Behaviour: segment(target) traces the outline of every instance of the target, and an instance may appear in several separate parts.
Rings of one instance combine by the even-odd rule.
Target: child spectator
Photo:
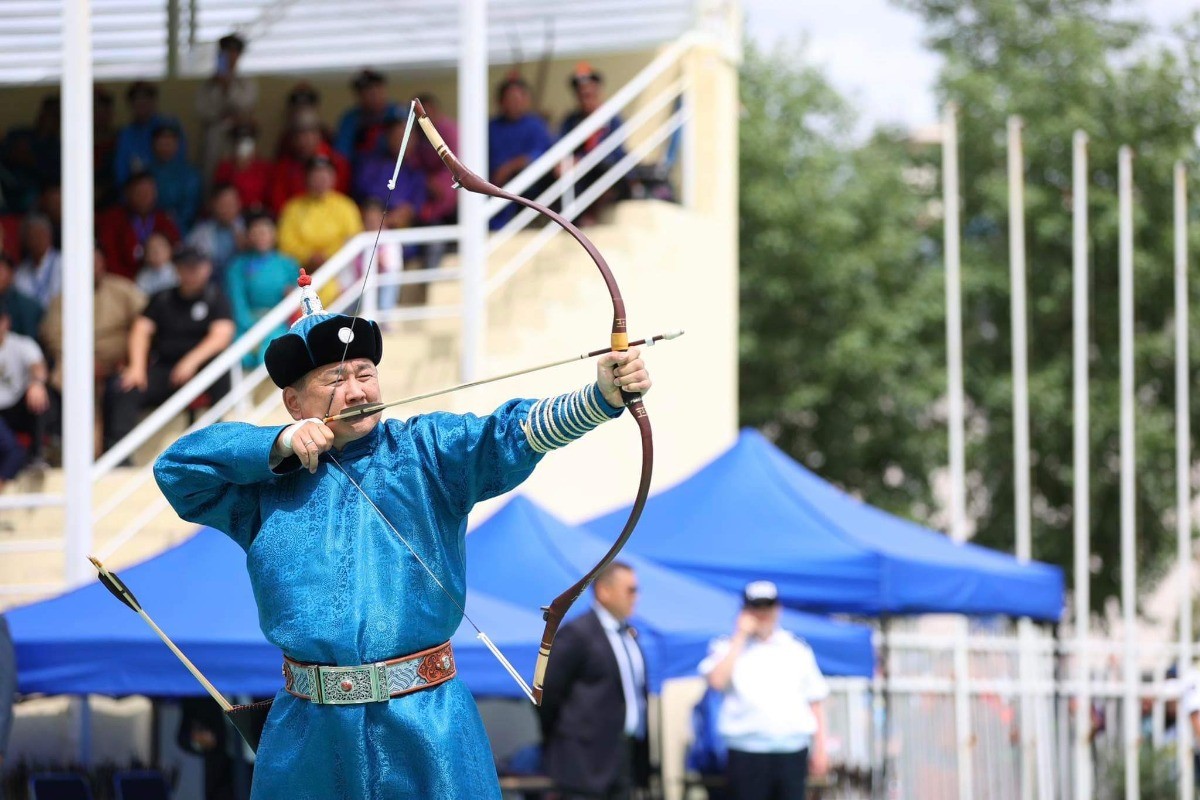
[[[155,176],[158,193],[158,206],[172,218],[181,233],[188,232],[195,221],[199,206],[201,188],[200,175],[189,163],[179,158],[180,150],[181,130],[177,123],[168,121],[156,123],[152,136],[152,146],[153,156],[149,171]]]
[[[125,204],[109,209],[96,220],[100,243],[105,255],[108,272],[133,281],[143,259],[145,242],[151,233],[160,232],[174,245],[180,242],[179,232],[173,221],[158,206],[157,184],[153,176],[148,172],[134,174],[125,185]]]
[[[245,234],[239,195],[234,187],[228,184],[220,184],[213,187],[208,218],[199,224],[186,239],[187,244],[206,256],[212,263],[214,281],[219,286],[224,286],[224,277],[228,263],[244,245]]]
[[[215,184],[231,184],[236,188],[242,208],[249,212],[261,211],[268,207],[269,190],[272,177],[272,168],[270,162],[259,157],[257,150],[257,128],[251,123],[242,123],[230,128],[231,155],[220,162],[216,168],[214,179]]]
[[[145,244],[143,263],[137,275],[136,284],[145,295],[151,296],[161,291],[178,286],[178,278],[172,258],[172,247],[168,239],[163,234],[155,232],[149,236]]]
[[[243,335],[294,288],[299,274],[299,266],[293,258],[282,254],[276,248],[276,229],[272,218],[264,212],[250,215],[246,222],[248,249],[234,257],[226,271],[226,287],[238,336]],[[277,330],[265,337],[258,349],[243,359],[244,368],[253,369],[261,364],[266,347],[271,340],[287,331],[287,323],[282,323]]]

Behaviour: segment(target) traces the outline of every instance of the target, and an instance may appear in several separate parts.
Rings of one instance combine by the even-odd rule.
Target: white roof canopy
[[[365,66],[438,68],[454,66],[458,61],[459,2],[451,0],[92,0],[94,74],[97,80],[159,79],[168,75],[170,59],[168,29],[175,27],[177,76],[186,77],[210,74],[218,38],[237,31],[250,42],[239,69],[248,75],[351,70]],[[696,0],[491,0],[488,5],[489,62],[496,64],[538,61],[548,52],[556,58],[596,53],[644,50],[675,39],[696,25]],[[0,6],[0,85],[59,82],[61,74],[62,18],[64,0],[5,0]]]

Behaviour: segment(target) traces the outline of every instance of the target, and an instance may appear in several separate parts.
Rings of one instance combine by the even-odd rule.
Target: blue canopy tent
[[[930,613],[1001,614],[1056,622],[1062,613],[1064,588],[1061,569],[1041,563],[1020,564],[1014,557],[970,544],[956,544],[943,535],[870,506],[832,486],[790,458],[754,430],[745,429],[736,445],[684,482],[650,498],[628,549],[722,589],[739,590],[750,580],[769,579],[777,583],[786,605],[817,611],[873,615]],[[614,530],[628,514],[627,507],[597,518],[586,526],[595,533]]]
[[[601,559],[612,543],[561,521],[522,496],[517,496],[467,536],[468,585],[529,610],[546,605]],[[693,674],[713,637],[729,633],[740,606],[740,595],[718,590],[640,557],[623,553],[619,557],[639,573],[639,599],[633,621],[647,659],[650,688],[656,691],[663,680]],[[780,624],[809,642],[824,673],[831,675],[871,676],[875,665],[870,631],[863,626],[843,624],[795,611],[786,611]],[[590,605],[584,597],[572,607],[570,618],[586,611]],[[619,524],[609,532],[615,538]]]
[[[228,695],[272,696],[282,686],[280,651],[263,639],[241,549],[220,532],[205,528],[182,544],[119,574],[152,617],[220,691]],[[140,617],[122,605],[97,582],[57,597],[7,612],[16,650],[19,690],[24,693],[130,695],[173,697],[201,695],[205,692]],[[467,611],[508,657],[531,672],[542,627],[540,615],[471,589],[467,598]],[[465,623],[453,639],[460,677],[477,695],[512,697],[523,696],[518,687]]]

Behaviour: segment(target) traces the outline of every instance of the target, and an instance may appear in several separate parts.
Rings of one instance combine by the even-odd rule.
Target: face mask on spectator
[[[255,139],[247,137],[238,139],[235,146],[235,154],[237,159],[244,161],[251,159],[255,153],[256,145]]]

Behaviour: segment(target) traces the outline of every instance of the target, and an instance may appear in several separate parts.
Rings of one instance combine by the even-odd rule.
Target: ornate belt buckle
[[[344,705],[378,701],[388,699],[386,681],[383,682],[381,698],[380,665],[373,664],[356,667],[324,667],[320,669],[320,686],[322,703],[333,705]]]

